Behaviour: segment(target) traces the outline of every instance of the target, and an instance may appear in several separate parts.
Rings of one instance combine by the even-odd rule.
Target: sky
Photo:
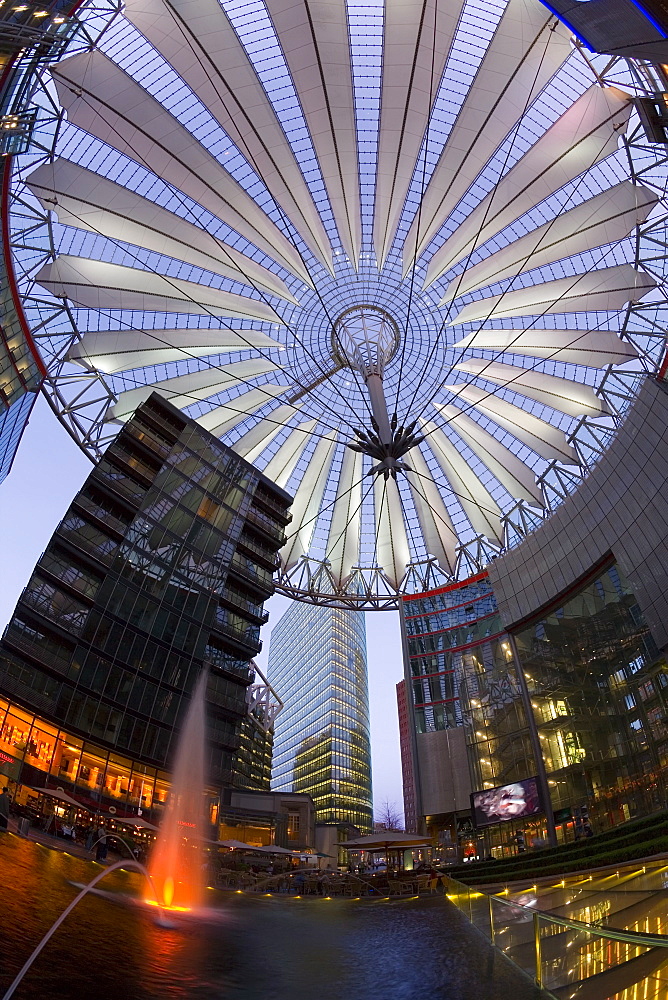
[[[45,399],[39,397],[10,474],[0,486],[0,629],[4,629],[39,557],[70,502],[91,470],[91,464],[52,413]],[[396,684],[403,676],[398,612],[372,612],[366,614],[369,676],[374,803],[377,814],[381,812],[383,803],[388,802],[403,812],[396,693]],[[261,635],[264,647],[257,661],[261,668],[265,667],[271,631],[289,605],[288,599],[279,594],[266,603],[270,618]]]

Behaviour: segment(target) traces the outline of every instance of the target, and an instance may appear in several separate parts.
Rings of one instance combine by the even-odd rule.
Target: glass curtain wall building
[[[432,833],[450,831],[453,838],[470,815],[470,792],[495,787],[536,773],[530,735],[508,635],[502,625],[487,573],[480,573],[469,580],[402,600],[402,619],[405,647],[406,685],[412,719],[412,760],[418,821]]]
[[[209,771],[213,789],[227,786],[252,787],[263,779],[252,762],[266,756],[266,733],[259,749],[248,721],[248,689],[255,677],[250,661],[260,649],[259,628],[266,619],[262,602],[273,593],[272,575],[288,518],[289,497],[228,448],[154,393],[130,418],[73,501],[32,574],[0,643],[0,769],[16,781],[29,786],[62,785],[88,805],[115,805],[120,816],[135,809],[158,810],[167,795],[167,774],[174,740],[192,690],[205,662],[208,666]]]
[[[3,409],[0,405],[0,483],[6,478],[10,471],[22,436],[27,426],[31,412],[37,397],[36,392],[25,391],[12,404]]]
[[[412,716],[411,740],[405,740],[414,774],[418,822],[436,835],[448,830],[462,842],[470,840],[470,794],[542,775],[549,802],[539,817],[500,822],[484,831],[485,850],[508,849],[518,832],[545,838],[548,811],[555,815],[557,840],[571,840],[584,834],[586,822],[597,832],[666,806],[668,768],[668,662],[656,646],[633,590],[610,556],[557,601],[507,632],[503,629],[490,579],[482,573],[466,582],[404,600],[402,614],[406,656],[407,695]],[[522,672],[520,676],[513,650],[514,644]]]
[[[668,769],[668,662],[655,643],[633,590],[618,565],[608,559],[608,566],[598,567],[589,579],[531,621],[517,628],[516,641],[538,729],[554,809],[566,814],[565,827],[576,827],[581,816],[588,814],[594,832],[666,806]]]
[[[360,612],[294,603],[272,631],[269,654],[268,679],[284,699],[284,707],[275,724],[272,789],[310,794],[314,801],[318,823],[351,824],[365,832],[370,832],[373,825],[370,754],[366,638],[364,614]]]

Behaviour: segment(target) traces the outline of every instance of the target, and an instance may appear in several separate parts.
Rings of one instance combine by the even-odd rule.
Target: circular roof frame
[[[428,552],[414,554],[406,563],[402,578],[391,578],[378,563],[354,564],[344,581],[332,570],[332,560],[305,552],[291,565],[282,568],[277,589],[291,596],[320,603],[372,609],[395,607],[400,592],[420,592],[470,574],[485,566],[491,557],[523,540],[547,514],[576,488],[583,474],[597,462],[634,396],[639,378],[657,372],[662,357],[668,308],[662,291],[665,274],[661,261],[666,245],[666,218],[664,213],[635,227],[635,265],[656,278],[658,294],[626,306],[618,334],[635,348],[639,362],[633,367],[606,366],[596,392],[608,407],[605,417],[585,415],[569,429],[568,441],[578,455],[579,470],[555,460],[544,465],[536,479],[544,501],[542,510],[522,499],[504,509],[500,518],[502,532],[494,538],[471,530],[457,545],[455,563],[447,568]],[[45,263],[56,260],[59,237],[53,213],[40,207],[25,183],[37,165],[52,161],[66,118],[58,104],[47,68],[39,67],[32,76],[31,101],[40,111],[40,140],[14,161],[11,226],[12,251],[22,306],[48,370],[43,389],[50,404],[73,438],[95,460],[114,435],[116,427],[104,420],[119,398],[118,384],[98,367],[85,364],[80,309],[68,298],[47,294],[35,278]],[[590,66],[592,77],[602,86],[621,86],[636,95],[653,93],[664,86],[649,63],[592,55],[575,43],[576,55]],[[633,120],[624,139],[631,179],[665,196],[666,182],[665,160],[646,140],[638,121]],[[88,50],[121,14],[120,4],[85,6],[81,34],[71,42],[67,54]],[[336,349],[333,324],[365,307],[363,301],[344,307],[332,325],[330,316],[329,366],[341,368],[344,359]],[[401,356],[407,318],[392,321],[395,333],[382,369]],[[312,356],[314,382],[329,374],[325,357]],[[320,506],[320,516],[335,504],[324,493]],[[341,380],[340,391],[345,392],[345,370],[335,376]],[[288,354],[292,348],[287,341],[282,347]],[[349,385],[358,387],[352,372]]]

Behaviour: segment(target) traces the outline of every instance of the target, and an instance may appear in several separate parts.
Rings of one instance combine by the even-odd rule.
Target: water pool
[[[119,900],[89,896],[75,910],[46,947],[14,996],[19,1000],[329,1000],[539,1000],[540,992],[486,943],[453,906],[442,897],[387,902],[257,897],[208,891],[217,919],[209,923],[184,920],[176,930],[156,927],[152,913],[124,904],[121,894],[141,895],[140,876],[118,871],[101,884]],[[96,865],[8,834],[0,838],[0,997],[37,942],[76,894],[73,883],[87,883],[100,868]]]

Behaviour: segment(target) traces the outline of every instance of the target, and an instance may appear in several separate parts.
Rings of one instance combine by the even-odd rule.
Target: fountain
[[[199,677],[190,702],[179,738],[174,763],[170,798],[150,860],[149,868],[160,902],[164,908],[185,911],[201,907],[203,901],[205,882],[205,869],[202,848],[205,842],[207,826],[204,814],[206,699],[208,671],[205,667]]]

